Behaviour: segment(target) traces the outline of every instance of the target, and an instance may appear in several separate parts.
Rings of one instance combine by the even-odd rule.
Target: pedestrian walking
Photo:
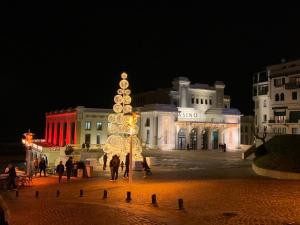
[[[146,178],[148,176],[152,175],[152,173],[146,159],[146,157],[143,157],[142,167],[144,168],[144,178]]]
[[[70,180],[70,179],[73,169],[73,162],[72,157],[68,157],[70,158],[66,161],[65,167],[66,165],[67,179],[69,182]]]
[[[111,181],[114,181],[113,166],[113,158],[112,158],[109,163],[110,170],[111,174]]]
[[[58,175],[58,182],[60,183],[61,180],[64,173],[64,164],[63,166],[62,162],[61,160],[59,164],[58,164],[56,168],[56,172]]]
[[[123,178],[124,176],[124,178],[128,178],[129,176],[129,159],[130,155],[128,152],[125,159],[125,170]]]
[[[114,154],[112,163],[113,171],[113,175],[112,177],[115,182],[118,178],[118,170],[120,165],[120,161],[119,156],[115,155]]]
[[[15,189],[16,191],[16,173],[15,166],[13,164],[9,164],[8,167],[9,168],[7,174],[8,172],[8,185],[7,187],[9,190],[12,185],[14,191]]]
[[[44,158],[42,158],[39,163],[40,174],[40,178],[43,170],[44,176],[45,178],[46,176],[46,162]]]
[[[103,157],[103,164],[104,162],[103,166],[103,170],[106,170],[107,158],[107,154],[105,153]]]
[[[36,156],[33,163],[34,167],[34,171],[36,177],[37,174],[39,165],[38,159]]]

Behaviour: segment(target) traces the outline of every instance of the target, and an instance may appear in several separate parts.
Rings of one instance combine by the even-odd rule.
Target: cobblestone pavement
[[[196,176],[199,170],[183,170],[179,177],[175,177],[176,172],[172,172],[172,176],[168,177],[163,168],[154,170],[154,174],[146,179],[140,178],[142,174],[136,171],[133,184],[129,185],[126,180],[121,179],[115,182],[108,181],[107,175],[95,178],[85,179],[73,179],[69,184],[64,179],[62,184],[57,184],[57,177],[36,178],[33,182],[33,187],[20,188],[18,199],[13,191],[1,192],[10,210],[11,218],[10,225],[24,225],[28,224],[39,225],[71,225],[126,224],[170,224],[175,225],[183,224],[192,225],[196,224],[213,225],[231,224],[235,225],[253,225],[300,224],[300,181],[279,180],[264,178],[253,175],[243,167],[237,166],[232,170],[242,169],[245,173],[245,178],[233,178],[225,176],[226,179],[219,179],[214,174],[203,179]],[[151,194],[157,194],[158,208],[151,205]],[[178,198],[183,198],[185,210],[178,210]],[[127,191],[132,191],[132,200],[129,204],[125,200]],[[108,199],[103,199],[103,190],[108,190]],[[79,197],[79,189],[83,189],[83,197]],[[35,198],[35,190],[39,190],[39,197]],[[56,198],[56,190],[60,190],[60,196]],[[229,167],[223,166],[225,171]],[[233,164],[228,161],[226,165]],[[236,162],[238,166],[242,162]],[[220,172],[218,167],[218,177]],[[233,173],[238,174],[238,170]],[[181,179],[182,175],[186,179]],[[190,175],[193,179],[188,179]]]

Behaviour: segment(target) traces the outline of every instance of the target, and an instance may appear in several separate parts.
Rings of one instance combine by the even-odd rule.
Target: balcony
[[[285,89],[295,89],[300,88],[300,84],[295,82],[293,82],[285,84]]]

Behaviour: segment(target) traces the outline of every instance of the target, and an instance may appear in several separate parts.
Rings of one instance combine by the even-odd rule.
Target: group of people
[[[130,155],[131,154],[127,153],[125,159],[125,164],[122,160],[122,162],[120,162],[120,157],[117,155],[113,155],[112,159],[110,160],[109,165],[111,173],[111,181],[116,181],[118,178],[119,172],[119,168],[121,165],[122,173],[125,165],[125,169],[123,177],[125,179],[129,177],[129,171],[130,159]],[[142,164],[142,166],[144,170],[144,178],[152,174],[152,173],[148,164],[145,157],[144,158]],[[105,153],[103,157],[103,170],[106,170],[107,160],[107,154]]]
[[[222,152],[226,152],[226,143],[222,143],[224,144],[219,144],[219,150],[220,148]]]
[[[37,176],[38,171],[40,174],[40,178],[43,171],[43,173],[46,178],[46,172],[47,164],[48,164],[46,160],[47,160],[47,158],[41,157],[39,161],[37,157],[36,156],[33,162],[34,170],[35,177],[36,176]]]
[[[64,166],[62,161],[61,160],[59,164],[58,164],[56,168],[56,172],[58,175],[58,181],[60,184],[63,174],[64,176],[65,168],[66,168],[67,181],[70,181],[70,178],[74,168],[73,163],[73,159],[72,157],[68,157],[70,158],[66,161],[65,166]]]

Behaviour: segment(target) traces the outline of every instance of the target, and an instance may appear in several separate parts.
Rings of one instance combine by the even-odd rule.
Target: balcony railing
[[[289,83],[285,84],[285,89],[295,89],[300,88],[300,84],[295,82],[291,82],[293,83]]]

